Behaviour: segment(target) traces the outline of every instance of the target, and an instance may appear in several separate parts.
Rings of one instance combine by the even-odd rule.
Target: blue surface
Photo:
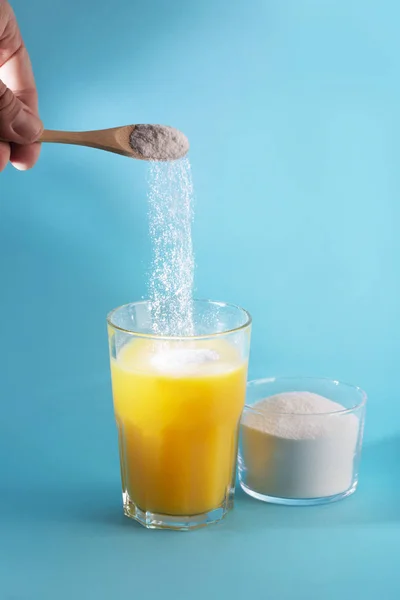
[[[188,534],[145,531],[122,519],[116,439],[109,382],[105,316],[111,307],[143,297],[150,254],[146,215],[146,165],[89,149],[44,146],[40,163],[29,174],[8,170],[0,176],[1,365],[0,478],[0,600],[47,600],[143,598],[184,599],[266,597],[276,600],[322,598],[326,600],[398,598],[400,594],[398,567],[400,544],[400,403],[398,397],[400,345],[399,295],[400,291],[400,154],[399,3],[394,0],[314,0],[188,1],[13,0],[32,59],[40,93],[42,118],[48,128],[99,128],[135,122],[159,122],[177,126],[189,135],[197,199],[195,230],[198,296],[236,302],[248,308],[255,318],[250,376],[294,374],[331,376],[364,386],[369,395],[366,441],[359,492],[352,498],[331,507],[295,509],[265,506],[239,495],[236,509],[221,526]]]

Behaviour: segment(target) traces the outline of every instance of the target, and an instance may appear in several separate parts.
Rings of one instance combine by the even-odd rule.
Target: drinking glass
[[[195,300],[192,309],[193,330],[189,336],[161,336],[154,333],[155,325],[150,301],[127,304],[112,311],[108,317],[109,344],[114,408],[118,432],[124,514],[148,528],[163,528],[186,530],[203,526],[220,521],[233,505],[239,422],[245,399],[251,325],[251,317],[244,309],[225,303]]]

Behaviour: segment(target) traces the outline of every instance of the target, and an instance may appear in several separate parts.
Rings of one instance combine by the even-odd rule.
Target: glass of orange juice
[[[124,514],[148,528],[164,528],[182,530],[196,528],[220,521],[233,505],[237,450],[238,428],[245,397],[251,326],[251,317],[245,310],[233,305],[205,300],[193,302],[193,329],[190,336],[155,336],[150,302],[144,301],[126,305],[112,311],[108,317],[108,328],[114,408],[118,432]]]

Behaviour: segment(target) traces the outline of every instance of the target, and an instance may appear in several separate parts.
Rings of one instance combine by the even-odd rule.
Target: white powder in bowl
[[[241,429],[242,436],[239,463],[240,477],[245,486],[260,494],[277,498],[300,499],[309,499],[331,496],[345,492],[352,486],[354,463],[359,433],[359,418],[351,413],[343,413],[345,407],[322,396],[308,392],[288,392],[269,397],[254,404],[251,410],[245,410],[242,420]]]

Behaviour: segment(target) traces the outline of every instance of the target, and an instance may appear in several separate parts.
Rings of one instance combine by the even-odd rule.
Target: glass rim
[[[173,336],[139,332],[116,325],[112,320],[113,316],[122,309],[130,306],[149,305],[150,300],[146,299],[144,300],[127,303],[119,306],[110,311],[107,316],[107,324],[114,329],[127,334],[146,339],[154,340],[171,341],[193,340],[193,341],[225,336],[234,333],[247,329],[252,323],[252,318],[249,312],[245,309],[236,304],[205,299],[194,299],[193,302],[197,304],[201,303],[216,306],[223,308],[229,308],[237,310],[243,313],[245,317],[245,322],[239,326],[216,333],[187,336]]]
[[[364,408],[367,400],[367,394],[361,387],[350,384],[334,379],[319,377],[289,376],[291,377],[277,377],[256,379],[252,380],[247,383],[246,390],[251,387],[255,387],[259,385],[277,382],[291,382],[295,381],[306,382],[314,382],[329,383],[339,387],[344,387],[349,389],[361,396],[361,400],[352,407],[339,410],[320,413],[299,413],[301,412],[290,413],[271,410],[267,413],[263,413],[254,409],[252,405],[245,403],[244,410],[249,410],[265,418],[269,414],[290,417],[323,417],[337,415],[342,415],[352,413],[362,408]],[[264,399],[268,399],[277,393],[267,397]],[[307,390],[298,390],[302,392]]]

